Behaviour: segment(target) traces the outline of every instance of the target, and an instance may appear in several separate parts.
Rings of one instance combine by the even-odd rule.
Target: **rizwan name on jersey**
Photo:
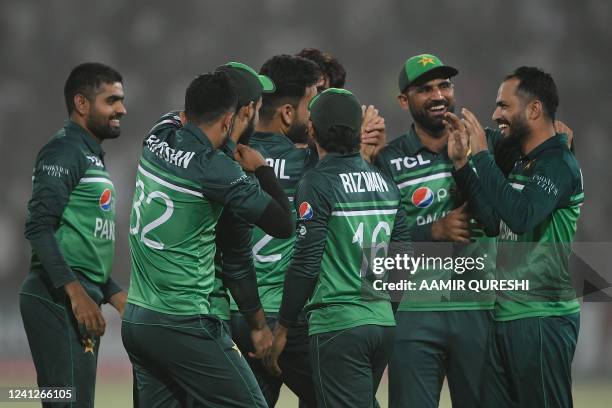
[[[388,186],[381,174],[374,172],[354,172],[352,173],[343,173],[339,174],[344,189],[346,193],[369,192],[375,191],[380,192],[385,192],[389,191]]]

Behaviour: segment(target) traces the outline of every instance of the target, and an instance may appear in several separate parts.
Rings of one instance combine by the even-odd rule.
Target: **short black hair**
[[[538,68],[534,67],[521,66],[512,73],[506,76],[504,80],[517,79],[519,82],[517,89],[517,93],[519,93],[530,100],[537,99],[542,103],[545,115],[553,122],[555,119],[556,113],[559,102],[559,98],[556,85],[551,75]]]
[[[123,83],[122,77],[118,71],[102,63],[87,62],[79,65],[72,69],[66,81],[64,88],[64,96],[67,109],[69,116],[75,111],[74,96],[78,94],[82,94],[90,101],[94,99],[97,92],[102,84],[112,84],[118,82]]]
[[[313,124],[314,132],[314,138],[319,145],[327,152],[331,153],[348,154],[357,152],[360,148],[360,132],[352,130],[348,127],[341,125],[334,125],[328,128],[327,133],[319,133]]]
[[[317,64],[305,58],[283,54],[272,57],[263,64],[259,73],[265,75],[272,79],[276,86],[276,91],[271,94],[263,94],[262,105],[259,114],[262,121],[268,121],[272,119],[277,108],[282,105],[288,103],[295,107],[299,104],[300,99],[304,97],[306,88],[315,85],[321,76],[321,72]]]
[[[186,91],[185,96],[185,112],[188,122],[196,124],[209,124],[214,122],[228,112],[235,112],[237,106],[238,98],[233,86],[230,78],[226,73],[218,71],[213,73],[200,74],[191,82]]]
[[[329,87],[334,88],[343,88],[345,84],[346,72],[341,63],[332,55],[326,52],[323,52],[315,48],[304,48],[296,55],[311,60],[317,64],[324,75],[326,75],[329,80]]]

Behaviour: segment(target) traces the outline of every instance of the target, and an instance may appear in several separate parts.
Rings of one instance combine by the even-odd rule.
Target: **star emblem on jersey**
[[[413,205],[419,208],[427,208],[432,204],[434,197],[433,191],[427,187],[418,187],[413,193],[411,198]]]
[[[104,211],[110,211],[112,202],[112,190],[108,189],[105,189],[102,193],[99,199],[99,204],[100,208]]]
[[[95,342],[94,340],[90,338],[87,338],[81,341],[84,347],[84,352],[94,354],[94,350]]]
[[[426,56],[422,56],[418,61],[423,67],[429,64],[434,64],[434,60],[430,57]]]
[[[299,207],[299,216],[300,220],[308,220],[312,219],[314,214],[313,210],[311,206],[308,202],[302,202]]]

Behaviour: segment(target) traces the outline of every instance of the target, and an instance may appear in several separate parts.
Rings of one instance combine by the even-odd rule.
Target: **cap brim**
[[[422,84],[429,81],[433,79],[442,78],[450,78],[455,76],[458,74],[458,70],[453,67],[447,66],[438,66],[424,73],[416,78],[410,82],[409,86]]]
[[[276,89],[276,87],[273,81],[267,76],[259,74],[258,77],[259,81],[262,86],[263,90],[261,91],[264,93],[274,93]]]

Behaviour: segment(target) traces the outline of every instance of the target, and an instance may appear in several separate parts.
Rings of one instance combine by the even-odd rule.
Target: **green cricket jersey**
[[[477,176],[465,169],[461,169],[463,183],[472,195],[483,195],[503,221],[500,230],[497,267],[497,279],[529,280],[529,290],[506,290],[498,292],[495,308],[495,319],[502,321],[538,316],[568,315],[578,312],[580,308],[568,269],[568,261],[584,196],[581,171],[578,162],[567,146],[567,135],[558,134],[538,146],[516,163],[507,180],[496,165],[490,152],[481,152],[472,158]]]
[[[31,272],[22,289],[22,293],[40,295],[46,284],[58,289],[74,279],[84,277],[87,290],[98,303],[106,300],[120,289],[110,278],[115,246],[115,212],[116,192],[103,160],[104,153],[99,143],[84,129],[72,121],[68,121],[39,152],[33,171],[33,193],[28,205],[28,216],[26,222],[26,236],[32,244]]]
[[[214,148],[206,136],[198,127],[188,124],[179,129],[176,122],[180,119],[176,115],[170,114],[163,117],[153,129],[145,140],[138,168],[130,225],[130,244],[132,264],[131,282],[128,297],[128,302],[154,311],[177,315],[210,314],[210,294],[213,288],[215,277],[214,259],[216,250],[215,241],[215,228],[223,208],[229,208],[249,222],[258,221],[272,198],[246,175],[237,163],[220,150]]]
[[[258,227],[253,227],[253,234],[252,249],[260,299],[265,312],[278,312],[282,298],[284,278],[291,259],[295,242],[295,237],[284,239],[275,238],[267,234]],[[250,140],[250,146],[259,151],[264,157],[268,165],[272,167],[281,186],[291,202],[293,199],[296,186],[306,170],[314,166],[318,159],[315,149],[296,147],[292,141],[282,134],[263,132],[255,132]],[[237,310],[237,306],[232,302],[232,310]]]
[[[408,218],[413,240],[423,242],[433,241],[431,234],[431,224],[442,218],[455,208],[457,187],[451,171],[453,167],[445,148],[441,153],[432,152],[421,143],[413,125],[408,133],[390,142],[376,158],[376,165],[394,181],[400,191],[402,205]],[[398,311],[428,311],[492,309],[494,302],[493,291],[479,292],[469,291],[466,284],[466,290],[420,290],[406,293]],[[450,282],[454,280],[484,280],[492,278],[495,267],[496,241],[491,237],[479,237],[474,244],[458,246],[452,255],[455,259],[459,257],[482,258],[484,266],[481,270],[474,268],[459,275],[451,269],[419,269],[412,278],[419,288],[421,280]],[[487,137],[492,148],[502,136],[498,132],[487,129]]]
[[[395,322],[387,292],[374,290],[373,277],[366,274],[363,261],[384,256],[390,240],[408,242],[410,238],[404,212],[401,208],[399,192],[393,183],[378,170],[363,160],[360,153],[345,155],[328,153],[315,168],[304,175],[296,190],[295,205],[299,218],[295,248],[287,279],[290,274],[307,277],[319,277],[314,290],[304,310],[308,313],[310,335],[371,324],[394,327]]]

